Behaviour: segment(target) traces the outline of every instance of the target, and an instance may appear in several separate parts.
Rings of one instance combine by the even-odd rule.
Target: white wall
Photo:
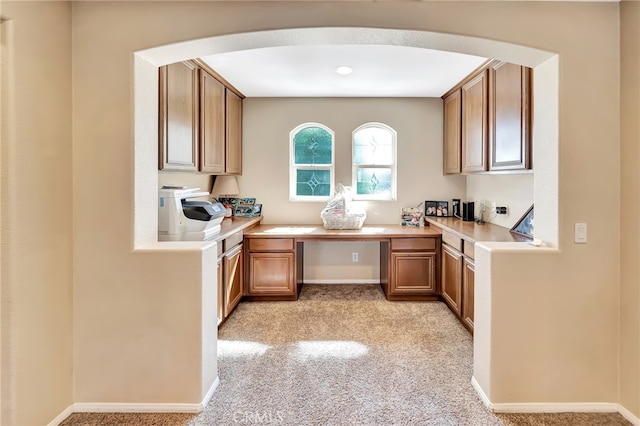
[[[466,197],[468,200],[476,202],[475,211],[477,217],[479,214],[479,204],[484,201],[487,202],[484,219],[485,220],[503,227],[510,228],[516,223],[529,208],[533,204],[534,194],[534,178],[533,174],[502,174],[498,175],[467,175],[467,192]],[[508,206],[508,215],[498,215],[490,213],[491,207],[491,202],[496,202],[498,206]]]
[[[465,198],[465,178],[461,176],[442,176],[443,111],[441,98],[366,98],[249,98],[244,100],[244,171],[239,180],[242,196],[257,197],[263,204],[264,223],[322,224],[320,213],[327,202],[289,202],[289,132],[304,122],[317,122],[327,126],[335,132],[335,163],[336,183],[351,185],[352,131],[366,122],[382,122],[397,130],[398,201],[358,202],[353,204],[366,208],[367,214],[366,225],[399,223],[401,207],[422,206],[424,200],[450,200],[454,198]],[[377,244],[363,244],[319,243],[306,246],[305,263],[305,281],[310,282],[379,282],[379,253]],[[360,261],[356,264],[351,263],[351,254],[354,250],[360,252]]]
[[[72,403],[72,227],[71,100],[71,5],[65,2],[2,2],[2,142],[1,149],[2,189],[1,261],[2,265],[2,411],[0,423],[26,425],[46,424]]]

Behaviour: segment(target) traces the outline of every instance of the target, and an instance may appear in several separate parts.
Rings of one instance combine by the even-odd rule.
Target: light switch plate
[[[587,224],[585,223],[575,223],[574,232],[574,242],[578,244],[586,244],[587,242]]]

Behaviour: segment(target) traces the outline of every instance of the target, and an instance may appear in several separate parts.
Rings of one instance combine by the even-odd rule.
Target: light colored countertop
[[[434,229],[443,229],[453,233],[465,240],[474,243],[480,241],[503,242],[527,242],[532,240],[526,237],[511,233],[509,229],[496,225],[487,222],[483,224],[477,224],[471,221],[467,222],[460,219],[449,217],[442,218],[434,217],[426,217],[427,222],[431,224]]]
[[[258,224],[263,219],[262,215],[257,217],[247,218],[239,218],[233,217],[224,219],[221,224],[221,229],[220,233],[216,236],[214,240],[218,242],[222,241],[229,236],[239,231],[244,230]]]
[[[327,240],[335,239],[338,240],[344,239],[355,240],[378,240],[382,238],[423,237],[439,237],[441,233],[437,229],[428,227],[409,227],[397,225],[375,225],[365,226],[361,229],[357,230],[327,230],[321,225],[293,225],[276,224],[272,225],[260,225],[253,228],[245,233],[245,237],[249,238],[288,237],[296,238],[298,240],[312,240],[316,239]]]

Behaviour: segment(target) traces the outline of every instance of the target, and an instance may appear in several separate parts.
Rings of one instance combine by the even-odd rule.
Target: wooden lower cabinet
[[[456,315],[460,316],[462,312],[461,310],[462,280],[462,268],[463,256],[461,252],[446,244],[442,244],[442,297],[449,307]]]
[[[390,252],[385,245],[381,245],[381,280],[386,295],[389,300],[436,300],[438,292],[437,280],[438,250],[438,241],[434,238],[392,238],[390,244]],[[388,261],[388,271],[382,265]],[[388,280],[383,276],[388,274]]]
[[[225,254],[223,262],[224,262],[224,272],[225,294],[224,312],[225,318],[229,316],[232,311],[240,301],[243,295],[243,255],[242,244],[239,244]]]
[[[462,320],[464,325],[473,333],[474,325],[474,288],[475,274],[474,261],[465,256],[463,261],[462,284],[463,297],[462,310]]]
[[[293,253],[273,253],[251,252],[249,255],[249,273],[247,295],[291,295],[295,294],[296,283],[295,278],[295,259]]]

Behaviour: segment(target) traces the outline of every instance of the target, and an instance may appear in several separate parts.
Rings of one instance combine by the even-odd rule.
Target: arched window
[[[305,123],[292,130],[290,134],[290,201],[327,201],[334,192],[334,147],[335,133],[329,128],[319,123]]]
[[[396,145],[397,133],[393,128],[381,123],[366,123],[353,131],[352,144],[353,151],[352,158],[353,163],[352,176],[352,185],[354,189],[354,199],[367,200],[396,200],[396,188]]]

